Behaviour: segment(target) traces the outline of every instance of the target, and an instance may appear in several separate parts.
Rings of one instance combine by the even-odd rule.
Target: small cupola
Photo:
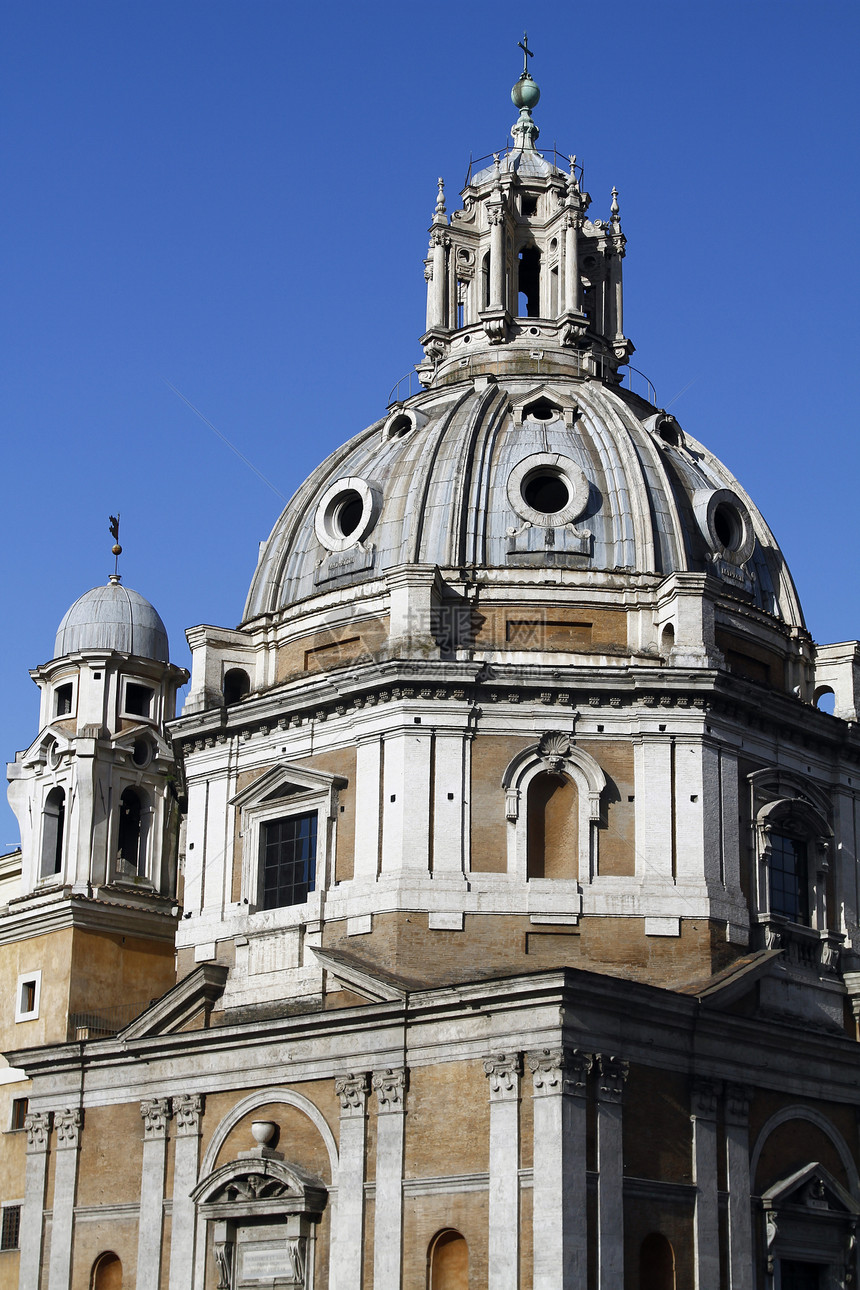
[[[426,329],[422,342],[426,358],[417,370],[424,384],[438,385],[472,375],[490,374],[498,365],[499,347],[523,348],[531,359],[539,352],[543,366],[573,376],[595,376],[614,384],[633,347],[623,333],[622,263],[626,241],[621,229],[617,189],[613,189],[609,221],[588,219],[591,198],[582,185],[583,172],[574,155],[544,154],[535,148],[540,131],[532,116],[541,92],[527,65],[533,55],[526,36],[520,43],[525,66],[510,95],[520,114],[511,129],[512,142],[505,151],[471,162],[459,208],[448,217],[443,179],[439,179],[424,275],[428,284]]]

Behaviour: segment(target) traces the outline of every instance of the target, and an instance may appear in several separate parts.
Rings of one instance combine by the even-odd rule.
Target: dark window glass
[[[261,827],[261,864],[262,868],[263,908],[268,909],[303,903],[315,885],[317,818],[316,812],[268,822]]]
[[[781,1281],[782,1290],[820,1290],[821,1284],[821,1265],[800,1261],[782,1259],[780,1263]]]
[[[126,686],[125,695],[125,711],[130,714],[146,717],[150,716],[152,696],[152,690],[146,686],[129,682]]]
[[[56,716],[63,716],[71,713],[72,709],[73,687],[71,683],[60,686],[56,691]]]
[[[142,805],[140,798],[133,788],[126,788],[120,797],[120,813],[118,833],[117,859],[137,871],[139,867]]]
[[[250,680],[248,675],[244,670],[237,668],[232,668],[225,673],[223,683],[223,690],[224,702],[228,706],[241,702],[250,692]]]
[[[63,788],[55,787],[47,794],[43,814],[43,829],[40,877],[45,877],[60,873],[62,869],[64,823],[65,809],[65,794]]]
[[[10,1128],[13,1131],[23,1130],[25,1126],[25,1121],[28,1109],[28,1098],[13,1098]]]
[[[29,1014],[35,1011],[36,1003],[36,982],[31,980],[23,982],[21,988],[20,1010],[22,1014]]]
[[[769,880],[770,884],[770,912],[787,918],[797,923],[809,924],[809,912],[806,854],[806,842],[788,835],[774,832],[770,836]]]
[[[21,1205],[7,1205],[2,1208],[2,1223],[0,1223],[0,1250],[14,1250],[19,1248],[20,1216]]]

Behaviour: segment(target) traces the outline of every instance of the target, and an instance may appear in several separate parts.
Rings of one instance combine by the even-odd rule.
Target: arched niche
[[[310,1290],[314,1283],[315,1232],[329,1198],[323,1181],[294,1164],[286,1162],[281,1154],[264,1145],[227,1162],[203,1177],[191,1194],[198,1215],[199,1235],[205,1242],[205,1257],[218,1290],[239,1290],[264,1284],[272,1290]]]
[[[455,1229],[449,1228],[439,1232],[433,1237],[428,1250],[428,1290],[469,1290],[469,1257],[468,1244],[460,1232]]]
[[[123,1280],[123,1272],[121,1260],[114,1252],[108,1251],[100,1254],[94,1262],[90,1279],[90,1290],[122,1290]]]
[[[606,776],[594,758],[576,746],[571,735],[563,732],[546,732],[538,742],[521,751],[509,764],[502,778],[508,827],[508,872],[524,882],[557,884],[568,880],[572,897],[578,884],[590,883],[598,870],[598,836],[601,808],[601,796],[606,787]],[[553,857],[553,872],[544,877],[529,874],[530,814],[537,809],[544,813],[544,832],[548,808],[557,850]],[[561,824],[565,807],[575,811],[575,823],[567,831],[565,841]],[[575,849],[568,865],[562,865],[557,851],[566,846]],[[535,846],[535,825],[532,819],[532,839]],[[548,792],[555,778],[556,792]],[[558,793],[557,806],[550,805]]]
[[[639,1290],[675,1290],[676,1283],[674,1250],[668,1238],[661,1233],[655,1232],[645,1237],[640,1247],[639,1262]]]

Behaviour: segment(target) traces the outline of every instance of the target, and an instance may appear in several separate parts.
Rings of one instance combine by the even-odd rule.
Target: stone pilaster
[[[48,1290],[70,1290],[71,1285],[74,1214],[83,1113],[79,1107],[54,1111],[55,1149],[56,1155],[52,1209],[51,1241]]]
[[[752,1290],[753,1282],[749,1142],[749,1111],[751,1089],[738,1085],[727,1085],[726,1090],[725,1113],[727,1188],[728,1192],[729,1280],[729,1290]]]
[[[187,1094],[171,1099],[174,1122],[175,1150],[169,1281],[170,1290],[187,1290],[194,1282],[195,1238],[195,1207],[190,1195],[198,1180],[199,1147],[204,1099],[202,1094]]]
[[[717,1152],[717,1112],[719,1085],[707,1079],[696,1079],[693,1084],[691,1100],[693,1179],[697,1190],[694,1217],[694,1248],[695,1290],[719,1290],[720,1282],[718,1187]]]
[[[623,1175],[622,1106],[624,1087],[630,1064],[616,1057],[602,1054],[598,1056],[597,1103],[598,1228],[599,1290],[614,1290],[624,1284]]]
[[[25,1128],[27,1141],[26,1150],[24,1197],[20,1229],[19,1286],[36,1286],[40,1284],[47,1177],[48,1150],[51,1130],[51,1112],[30,1112],[25,1119]]]
[[[340,1103],[340,1122],[337,1221],[334,1256],[331,1261],[332,1274],[329,1281],[348,1290],[360,1290],[363,1278],[364,1202],[366,1128],[366,1108],[370,1077],[364,1072],[338,1077],[335,1081],[335,1090]]]
[[[401,1280],[403,1208],[402,1187],[406,1100],[409,1073],[405,1067],[373,1072],[372,1084],[378,1100],[373,1290],[400,1290]]]
[[[585,1290],[587,1279],[586,1174],[586,1079],[592,1064],[592,1055],[575,1050],[555,1048],[529,1053],[527,1059],[534,1086],[533,1219],[534,1266],[533,1290]]]
[[[487,1056],[482,1064],[489,1081],[490,1112],[489,1175],[489,1253],[488,1290],[516,1290],[519,1282],[519,1082],[523,1061],[520,1053],[500,1053]]]
[[[163,1231],[163,1209],[167,1140],[167,1128],[171,1110],[169,1098],[146,1099],[140,1103],[140,1113],[143,1120],[144,1136],[140,1198],[137,1273],[136,1290],[159,1290]]]

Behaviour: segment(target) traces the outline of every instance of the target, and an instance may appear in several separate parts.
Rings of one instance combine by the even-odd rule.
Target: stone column
[[[55,1144],[56,1158],[54,1177],[49,1275],[49,1290],[70,1290],[72,1266],[72,1247],[74,1224],[74,1212],[83,1111],[79,1108],[68,1108],[54,1113]]]
[[[407,1069],[403,1067],[374,1072],[372,1082],[378,1100],[373,1290],[400,1290],[401,1280],[403,1210],[402,1187],[405,1123],[405,1101],[408,1079]]]
[[[447,285],[445,234],[435,228],[431,234],[432,250],[432,280],[431,287],[432,297],[431,320],[428,320],[430,328],[448,326],[447,312],[446,307]]]
[[[577,1050],[557,1048],[528,1053],[528,1064],[534,1083],[533,1222],[534,1263],[533,1290],[585,1290],[587,1282],[586,1137],[586,1079],[593,1057]]]
[[[169,1278],[169,1290],[188,1290],[194,1283],[195,1235],[196,1213],[190,1194],[198,1180],[198,1160],[201,1131],[200,1124],[204,1103],[203,1094],[187,1094],[171,1099],[174,1122],[175,1150]]]
[[[729,1290],[753,1290],[750,1172],[748,1129],[749,1106],[751,1098],[751,1089],[738,1085],[728,1085],[726,1091],[725,1118],[726,1133],[728,1208]]]
[[[694,1246],[695,1290],[720,1290],[719,1227],[717,1155],[717,1103],[719,1086],[712,1081],[697,1078],[693,1084],[691,1104],[693,1170],[693,1180],[697,1189],[694,1218]]]
[[[137,1273],[136,1290],[159,1290],[163,1232],[163,1209],[167,1140],[167,1124],[171,1114],[170,1102],[166,1097],[141,1101],[140,1111],[144,1124],[144,1138],[140,1198]]]
[[[337,1228],[331,1265],[330,1284],[343,1286],[345,1290],[360,1290],[363,1278],[365,1149],[366,1139],[366,1107],[369,1079],[367,1073],[357,1073],[335,1079],[335,1090],[340,1102],[340,1126],[337,1210]]]
[[[48,1150],[51,1127],[51,1112],[30,1112],[25,1119],[25,1129],[27,1138],[24,1195],[20,1229],[19,1282],[20,1287],[36,1287],[40,1285],[47,1175]]]
[[[624,1085],[630,1064],[613,1056],[599,1055],[598,1059],[597,1154],[598,1178],[598,1261],[600,1290],[615,1290],[624,1284],[623,1231],[623,1167],[622,1102]]]
[[[507,307],[504,288],[505,282],[504,247],[504,214],[501,205],[487,211],[491,228],[490,263],[490,310],[501,310]]]
[[[579,291],[578,252],[578,218],[574,213],[565,217],[564,260],[564,310],[570,312],[578,312],[580,308]]]
[[[490,1112],[489,1174],[489,1263],[488,1290],[517,1290],[519,1278],[519,1078],[522,1068],[521,1054],[500,1053],[486,1057],[482,1065],[489,1080]]]

